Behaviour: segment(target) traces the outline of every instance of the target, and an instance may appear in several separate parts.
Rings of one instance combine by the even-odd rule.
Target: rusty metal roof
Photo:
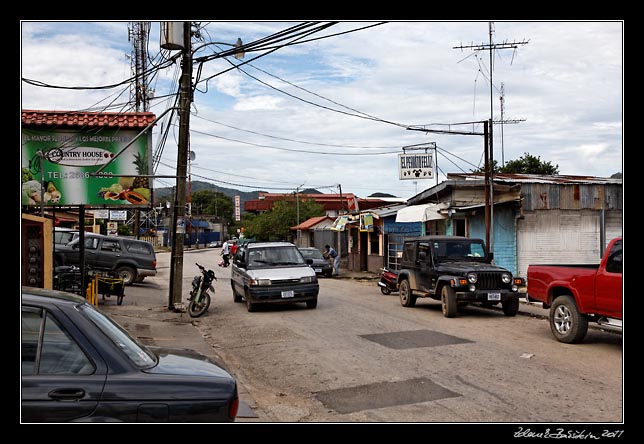
[[[561,184],[622,184],[622,179],[588,176],[562,175],[517,174],[507,173],[494,173],[493,178],[494,182],[528,183]],[[467,180],[484,180],[485,176],[483,173],[447,173],[448,180],[456,179]]]

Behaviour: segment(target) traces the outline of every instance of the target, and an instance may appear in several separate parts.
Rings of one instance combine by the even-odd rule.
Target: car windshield
[[[156,358],[154,354],[130,336],[124,329],[102,313],[95,309],[92,305],[86,303],[78,306],[79,311],[90,319],[121,351],[136,365],[140,367],[150,367],[156,363]]]
[[[321,251],[317,249],[301,249],[300,251],[305,259],[324,259],[323,255]]]
[[[277,247],[263,247],[250,249],[248,255],[248,267],[267,267],[285,265],[304,265],[306,264],[302,256],[299,251],[295,246],[291,247],[286,247],[281,246]]]
[[[437,241],[433,243],[433,248],[438,258],[453,260],[470,260],[474,258],[486,258],[484,243],[458,240],[449,241]]]

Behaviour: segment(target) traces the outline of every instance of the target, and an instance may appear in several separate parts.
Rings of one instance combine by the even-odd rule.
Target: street
[[[261,307],[255,313],[248,313],[244,303],[234,303],[230,286],[230,268],[217,267],[220,257],[218,248],[185,251],[182,292],[187,295],[192,277],[198,273],[195,261],[214,270],[217,276],[215,295],[207,314],[191,321],[254,400],[252,408],[273,422],[515,422],[520,423],[623,422],[623,368],[622,335],[591,329],[583,344],[572,345],[556,342],[545,318],[522,315],[507,317],[500,311],[467,306],[451,319],[443,317],[439,302],[420,298],[414,308],[402,308],[396,293],[386,296],[381,293],[374,280],[320,278],[319,304],[315,310],[307,309],[305,304]],[[160,306],[167,303],[170,253],[158,253],[158,275],[135,287],[137,292],[150,290]],[[110,306],[108,312],[117,314],[120,307]],[[126,296],[124,305],[136,302]],[[168,316],[188,316],[168,312]]]

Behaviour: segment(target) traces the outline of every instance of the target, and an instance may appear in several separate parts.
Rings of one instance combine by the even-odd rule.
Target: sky
[[[378,192],[408,198],[445,180],[447,173],[469,172],[483,166],[484,140],[481,135],[460,135],[418,131],[411,128],[483,133],[482,124],[460,124],[494,119],[493,157],[500,164],[529,154],[558,167],[560,174],[605,177],[623,171],[623,95],[624,23],[620,21],[439,21],[341,22],[307,35],[287,35],[286,39],[261,46],[256,42],[305,22],[282,22],[195,22],[194,58],[217,55],[239,40],[251,47],[242,59],[219,57],[193,64],[194,99],[190,119],[190,178],[244,191],[262,190],[281,194],[312,187],[324,193],[352,193],[362,198]],[[128,38],[133,21],[85,22],[22,21],[21,28],[21,103],[22,109],[135,112],[131,91],[133,41]],[[160,49],[160,22],[149,22],[149,110],[159,116],[174,104],[181,64],[170,60],[180,51]],[[178,118],[167,113],[155,128],[152,137],[156,176],[176,175],[178,130]],[[418,152],[403,147],[424,146],[437,158],[437,177],[412,180],[400,178],[398,154]],[[493,45],[518,42],[515,48],[493,50],[492,89],[490,85],[490,25]],[[162,177],[154,181],[155,187],[172,187],[175,180]],[[36,87],[23,79],[46,85]]]

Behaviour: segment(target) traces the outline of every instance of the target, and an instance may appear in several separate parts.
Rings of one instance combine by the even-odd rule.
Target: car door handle
[[[55,400],[67,401],[71,401],[80,399],[85,396],[85,391],[82,389],[73,388],[69,389],[59,389],[53,390],[47,395],[51,398]]]

